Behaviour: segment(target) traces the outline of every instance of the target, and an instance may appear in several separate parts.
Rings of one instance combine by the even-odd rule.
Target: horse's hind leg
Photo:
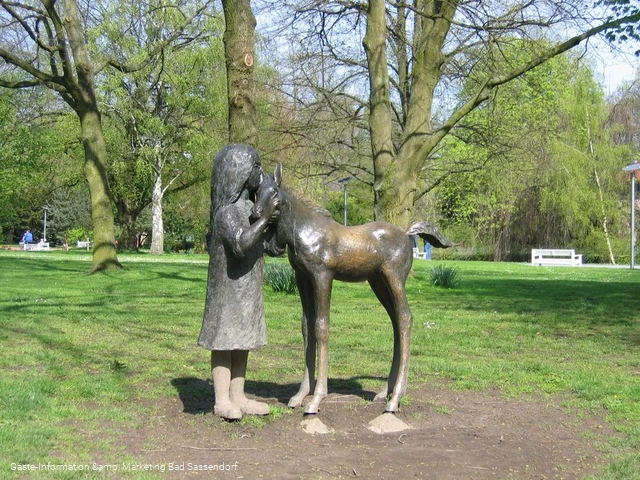
[[[392,396],[386,406],[386,411],[395,413],[398,409],[401,397],[405,394],[408,381],[409,363],[411,343],[412,315],[406,296],[404,281],[396,279],[390,282],[390,289],[395,307],[396,315],[393,320],[394,324],[394,351],[394,360],[390,377],[390,382],[389,387],[393,386]]]
[[[394,412],[398,410],[399,402],[406,390],[408,375],[412,321],[412,316],[405,293],[404,281],[396,276],[387,275],[386,277],[376,277],[369,280],[371,287],[391,318],[394,334],[394,350],[392,364],[387,384],[376,396],[376,400],[384,399],[392,392],[392,396],[384,409],[389,412]]]
[[[371,287],[376,296],[387,312],[392,321],[394,333],[394,341],[393,358],[391,372],[387,381],[382,389],[375,396],[374,401],[386,400],[392,390],[397,372],[399,360],[398,356],[399,344],[399,338],[396,332],[395,319],[396,314],[392,296],[386,283],[382,276],[376,276],[368,280]]]
[[[305,398],[315,386],[315,371],[316,349],[315,322],[315,306],[313,298],[313,289],[309,278],[301,273],[296,272],[296,281],[302,304],[302,332],[304,344],[305,362],[304,375],[298,392],[288,401],[288,406],[293,408],[300,406]]]

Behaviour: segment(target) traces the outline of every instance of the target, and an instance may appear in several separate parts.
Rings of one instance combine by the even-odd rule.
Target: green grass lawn
[[[0,252],[0,477],[25,476],[25,472],[11,471],[11,464],[90,463],[98,460],[122,462],[124,453],[116,447],[118,432],[108,427],[118,421],[133,426],[143,423],[159,398],[176,397],[175,379],[209,377],[209,353],[196,345],[206,292],[207,257],[195,255],[152,257],[142,254],[120,256],[126,269],[88,276],[91,264],[88,253]],[[544,268],[502,263],[416,261],[406,289],[414,316],[409,398],[412,385],[444,380],[454,389],[499,389],[507,396],[547,396],[582,415],[604,414],[618,434],[602,447],[612,466],[598,478],[640,478],[640,270],[598,268]],[[392,344],[389,320],[366,284],[334,284],[330,352],[330,376],[333,382],[352,382],[364,390],[378,391],[390,366]],[[264,290],[270,345],[250,355],[249,378],[280,396],[284,387],[293,390],[303,374],[298,296]],[[459,288],[443,289],[430,286],[430,268],[437,264],[457,267],[461,281]]]

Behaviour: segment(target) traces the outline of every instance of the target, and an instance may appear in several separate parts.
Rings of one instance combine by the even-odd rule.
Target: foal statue
[[[394,334],[394,349],[392,365],[386,385],[376,396],[375,400],[389,399],[386,405],[386,412],[397,412],[400,400],[407,388],[412,322],[412,315],[405,293],[405,283],[412,266],[413,256],[412,242],[407,233],[395,226],[384,222],[373,222],[358,226],[343,226],[281,188],[282,165],[278,164],[273,175],[263,176],[252,211],[254,217],[259,218],[270,199],[276,198],[280,206],[280,215],[277,221],[273,240],[279,249],[287,247],[289,261],[294,271],[302,305],[302,331],[304,340],[305,360],[304,376],[298,392],[289,401],[290,408],[300,406],[315,384],[313,400],[306,405],[305,414],[315,414],[328,392],[328,351],[330,300],[333,279],[350,282],[368,281],[374,293],[391,318]],[[436,230],[425,236],[435,246],[452,246]],[[317,354],[317,382],[315,382],[316,350]]]

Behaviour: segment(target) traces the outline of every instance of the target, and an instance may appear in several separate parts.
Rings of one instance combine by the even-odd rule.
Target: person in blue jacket
[[[27,229],[23,236],[22,242],[28,244],[33,243],[33,235],[29,228]]]

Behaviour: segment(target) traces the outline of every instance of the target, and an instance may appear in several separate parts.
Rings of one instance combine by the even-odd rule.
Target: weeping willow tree
[[[574,247],[596,261],[615,262],[615,253],[621,249],[620,234],[622,230],[620,164],[622,158],[628,157],[628,148],[614,145],[614,130],[610,125],[609,107],[590,69],[576,55],[554,58],[542,69],[536,69],[497,90],[489,101],[469,115],[459,126],[457,134],[445,140],[441,152],[453,166],[467,160],[482,166],[473,172],[465,172],[445,180],[434,192],[442,223],[456,230],[457,239],[496,260],[526,258],[531,248]],[[522,44],[512,55],[530,55],[535,45]],[[469,78],[470,90],[473,91],[474,78]]]

